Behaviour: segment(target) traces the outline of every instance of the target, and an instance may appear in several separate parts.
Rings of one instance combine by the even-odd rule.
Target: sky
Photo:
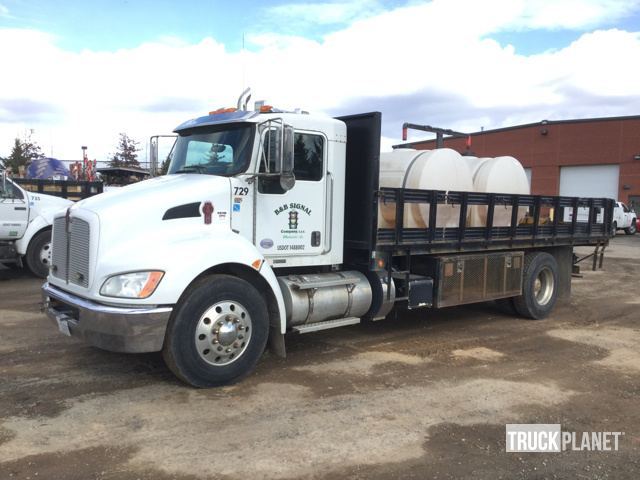
[[[640,0],[434,0],[430,1],[328,0],[317,2],[237,0],[153,0],[0,0],[0,156],[9,155],[14,138],[31,135],[46,155],[66,160],[82,158],[81,146],[87,145],[89,157],[105,162],[115,151],[120,131],[140,141],[144,160],[150,135],[167,134],[184,121],[220,107],[234,106],[244,87],[252,87],[253,98],[286,109],[301,108],[317,114],[335,115],[382,111],[384,150],[400,142],[403,121],[471,132],[540,121],[640,114]],[[409,141],[425,137],[411,131]]]

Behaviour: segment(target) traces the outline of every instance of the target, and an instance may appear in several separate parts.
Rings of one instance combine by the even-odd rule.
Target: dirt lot
[[[640,236],[614,238],[603,272],[584,271],[584,278],[574,279],[572,300],[544,321],[527,321],[501,314],[487,306],[415,312],[382,322],[289,338],[287,360],[266,355],[254,374],[236,386],[196,391],[177,382],[163,364],[160,354],[126,355],[100,351],[61,335],[39,312],[39,282],[24,274],[0,269],[0,479],[164,479],[357,478],[376,479],[401,478],[620,478],[637,479],[640,467]],[[560,423],[565,431],[623,431],[618,452],[566,452],[559,454],[505,454],[505,423]]]

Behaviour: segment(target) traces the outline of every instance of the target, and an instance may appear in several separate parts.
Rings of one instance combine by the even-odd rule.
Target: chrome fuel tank
[[[285,301],[287,327],[291,326],[314,323],[335,319],[350,317],[360,317],[367,313],[371,305],[372,299],[372,292],[370,284],[365,275],[357,271],[303,275],[291,275],[277,278]]]

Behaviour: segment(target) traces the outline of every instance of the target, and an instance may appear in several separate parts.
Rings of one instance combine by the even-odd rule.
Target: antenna
[[[242,45],[240,57],[241,57],[242,85],[243,90],[245,87],[245,80],[246,82],[245,75],[246,71],[245,56],[245,34],[243,31],[242,36]]]
[[[251,90],[248,86],[241,94],[238,99],[237,104],[237,109],[240,110],[243,105],[243,100],[245,96],[245,95],[249,94],[249,96],[244,104],[245,109],[246,111],[246,104],[248,101],[251,95],[250,94],[250,90]]]

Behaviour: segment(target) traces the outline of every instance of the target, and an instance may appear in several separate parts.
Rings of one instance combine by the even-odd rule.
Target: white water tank
[[[518,160],[510,156],[502,156],[488,159],[477,159],[476,166],[473,177],[473,188],[474,192],[517,194],[529,195],[530,191],[529,183],[524,169]],[[511,226],[511,207],[495,204],[493,226]],[[486,225],[487,215],[487,206],[471,206],[470,210],[469,222],[471,227],[481,227]],[[524,218],[528,209],[522,206],[518,213],[518,223]]]
[[[400,188],[404,187],[405,180],[407,169],[417,158],[431,151],[430,150],[398,149],[391,152],[385,152],[381,153],[380,162],[380,170],[379,183],[380,187],[393,188]],[[395,225],[396,209],[396,204],[391,202],[385,203],[382,199],[379,203],[378,224],[378,228],[393,228]],[[404,213],[405,221],[405,226],[412,224],[411,217],[410,205],[406,204]]]
[[[447,148],[423,151],[401,149],[381,154],[380,171],[380,187],[421,189],[426,190],[463,191],[472,191],[473,187],[472,175],[467,164],[459,153]],[[405,218],[404,227],[413,228],[427,228],[429,217],[429,206],[425,204],[407,204],[405,206]],[[437,227],[457,227],[459,223],[460,207],[451,205],[439,205],[437,216]],[[379,228],[392,228],[395,223],[395,204],[389,203],[385,205],[380,202],[379,215]]]

